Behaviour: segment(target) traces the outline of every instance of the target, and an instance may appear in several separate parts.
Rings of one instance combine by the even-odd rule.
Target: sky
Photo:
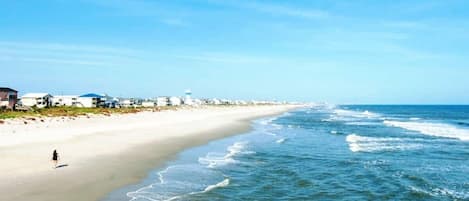
[[[469,104],[469,11],[469,1],[459,0],[444,1],[436,0],[384,0],[380,1],[316,0],[269,1],[265,0],[166,0],[74,0],[16,1],[0,0],[0,86],[17,89],[20,94],[31,92],[47,92],[53,94],[81,94],[93,92],[125,97],[152,97],[166,95],[182,96],[186,89],[191,89],[195,97],[300,101],[322,101],[340,104]]]

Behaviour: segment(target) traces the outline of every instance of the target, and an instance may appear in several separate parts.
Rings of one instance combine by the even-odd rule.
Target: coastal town
[[[272,101],[257,101],[253,100],[249,101],[241,100],[234,100],[211,98],[192,98],[192,90],[186,90],[183,96],[160,96],[152,98],[132,98],[114,97],[107,94],[95,93],[88,93],[80,95],[53,95],[49,93],[28,93],[24,93],[21,97],[16,89],[5,87],[0,87],[0,110],[11,110],[26,111],[36,109],[58,107],[94,108],[149,108],[175,106],[193,106],[195,107],[205,105],[255,105],[278,104],[283,104],[282,102]]]

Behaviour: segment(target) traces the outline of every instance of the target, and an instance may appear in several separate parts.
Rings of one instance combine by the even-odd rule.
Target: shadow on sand
[[[70,165],[66,164],[63,164],[58,166],[57,165],[56,169],[61,168],[67,167]]]

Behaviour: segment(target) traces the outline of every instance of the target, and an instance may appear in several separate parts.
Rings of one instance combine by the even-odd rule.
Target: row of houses
[[[34,107],[40,108],[61,106],[80,107],[92,108],[93,107],[106,107],[110,108],[123,107],[145,107],[168,106],[179,106],[184,104],[189,105],[194,104],[191,98],[186,91],[186,96],[184,99],[179,97],[159,97],[151,99],[129,98],[118,98],[109,96],[105,94],[90,93],[81,95],[52,95],[48,93],[27,93],[20,97],[18,97],[18,91],[10,88],[0,87],[0,108],[13,109],[17,106]]]
[[[8,88],[0,87],[0,108],[13,109],[16,107],[35,107],[39,108],[63,106],[76,107],[87,107],[85,108],[100,107],[114,108],[125,107],[152,107],[190,105],[190,106],[197,105],[237,105],[260,104],[275,104],[275,102],[263,101],[236,101],[224,99],[191,99],[192,91],[186,90],[184,98],[173,96],[165,96],[148,99],[132,98],[121,98],[108,96],[107,94],[89,93],[81,95],[52,95],[48,93],[27,93],[20,97],[18,97],[18,91]]]

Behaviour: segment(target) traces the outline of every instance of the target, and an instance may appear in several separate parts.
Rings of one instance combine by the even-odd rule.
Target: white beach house
[[[174,106],[180,106],[182,103],[182,99],[178,97],[170,97],[169,100],[169,105]]]
[[[156,103],[157,101],[157,106],[168,106],[169,104],[169,98],[167,97],[158,97]]]
[[[55,106],[76,106],[79,104],[78,99],[79,98],[78,95],[54,95],[52,99],[52,105]]]
[[[152,100],[146,100],[142,102],[142,106],[145,107],[153,107],[157,106],[156,102]]]
[[[44,108],[47,107],[52,106],[52,98],[53,96],[47,93],[27,93],[21,97],[21,104],[25,106],[32,107]]]
[[[87,94],[85,94],[78,97],[78,102],[77,106],[80,107],[90,108],[95,107],[103,106],[102,95],[91,93]]]

